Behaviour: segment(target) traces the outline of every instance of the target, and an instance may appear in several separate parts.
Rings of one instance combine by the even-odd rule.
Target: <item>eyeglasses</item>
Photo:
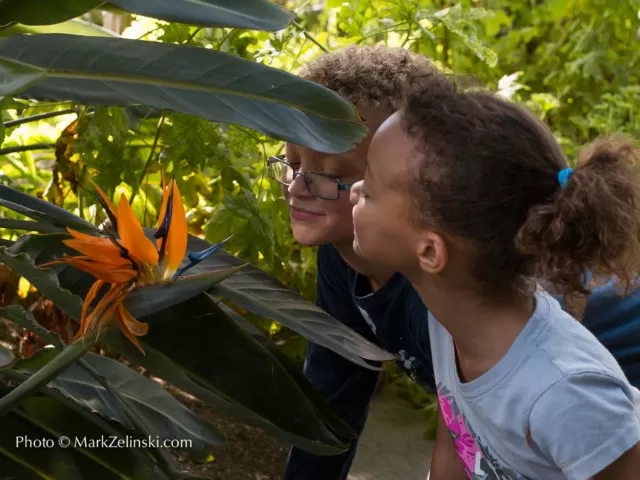
[[[353,184],[341,183],[339,178],[318,172],[298,172],[284,159],[284,155],[269,157],[267,163],[270,176],[283,185],[288,186],[292,183],[297,176],[301,176],[304,180],[306,186],[310,194],[314,197],[330,200],[335,200],[339,198],[341,191],[349,191]]]

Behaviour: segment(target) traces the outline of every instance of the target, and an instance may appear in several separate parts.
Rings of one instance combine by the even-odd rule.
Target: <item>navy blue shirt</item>
[[[338,320],[388,351],[398,354],[400,367],[424,388],[431,391],[435,390],[428,329],[427,310],[420,297],[405,277],[397,273],[379,289],[373,293],[368,279],[356,273],[342,258],[333,245],[319,246],[317,259],[318,275],[317,304]],[[588,299],[582,321],[614,355],[632,384],[640,388],[640,289],[627,296],[618,297],[612,282],[595,290]],[[329,350],[310,343],[303,373],[326,398],[339,415],[359,434],[364,426],[379,374],[356,365]],[[291,450],[284,480],[346,480],[358,445],[356,439],[347,453],[334,456],[316,456],[295,448]]]

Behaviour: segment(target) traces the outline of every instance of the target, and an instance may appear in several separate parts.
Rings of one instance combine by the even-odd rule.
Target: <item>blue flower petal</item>
[[[207,258],[221,248],[229,239],[233,237],[233,234],[228,237],[220,242],[206,249],[199,252],[191,252],[188,254],[189,264],[182,267],[177,270],[172,279],[176,279],[189,269],[203,260]]]

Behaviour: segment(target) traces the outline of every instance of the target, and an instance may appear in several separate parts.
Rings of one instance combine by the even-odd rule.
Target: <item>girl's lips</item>
[[[299,221],[308,221],[317,219],[321,217],[325,214],[313,212],[296,207],[289,205],[292,218]]]

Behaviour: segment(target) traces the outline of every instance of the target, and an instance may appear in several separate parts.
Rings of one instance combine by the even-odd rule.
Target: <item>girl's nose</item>
[[[350,193],[350,200],[353,205],[356,205],[359,201],[360,198],[363,181],[359,181],[355,183],[351,186]]]

